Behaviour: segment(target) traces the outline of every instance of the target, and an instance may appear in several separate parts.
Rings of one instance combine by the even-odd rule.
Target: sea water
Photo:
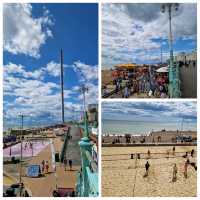
[[[115,134],[119,135],[126,134],[132,134],[137,135],[148,134],[153,131],[160,131],[164,129],[167,131],[174,131],[178,130],[187,131],[195,131],[197,130],[195,122],[185,123],[182,124],[179,120],[179,122],[176,121],[172,122],[168,122],[144,121],[133,121],[117,120],[103,119],[102,122],[102,134]]]

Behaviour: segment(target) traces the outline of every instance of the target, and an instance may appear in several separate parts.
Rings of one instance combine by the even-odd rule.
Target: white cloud
[[[169,120],[173,121],[185,119],[189,120],[193,120],[195,119],[197,115],[197,111],[196,102],[172,102],[163,104],[163,102],[153,102],[143,103],[139,102],[131,103],[122,103],[118,102],[112,103],[113,104],[104,102],[102,105],[102,113],[105,118],[108,114],[114,118],[116,119],[119,114],[124,119],[126,119],[131,116],[131,119],[134,115],[134,119],[144,119],[148,121],[152,120],[156,122],[162,120],[167,122]]]
[[[32,119],[38,119],[38,117],[43,116],[46,118],[46,122],[51,118],[52,122],[56,120],[59,121],[61,110],[61,103],[60,85],[49,81],[47,83],[46,75],[51,75],[57,77],[60,73],[60,65],[52,61],[45,66],[47,67],[41,67],[31,71],[26,71],[27,67],[19,64],[9,63],[4,66],[4,113],[6,113],[6,119],[10,119],[15,120],[19,113],[23,113],[24,115],[31,116]],[[64,89],[65,108],[66,112],[65,117],[69,119],[72,115],[72,113],[81,115],[79,114],[82,110],[82,96],[80,92],[80,84],[84,83],[78,79],[77,84],[70,89]],[[87,104],[97,102],[98,88],[96,81],[97,75],[97,67],[84,64],[80,62],[76,62],[80,69],[77,73],[79,73],[81,70],[86,81],[84,82],[89,89],[86,95],[86,100]],[[75,63],[71,67],[75,72]],[[90,67],[95,68],[90,71]],[[88,71],[88,74],[85,72]]]
[[[104,4],[102,10],[102,67],[112,67],[114,64],[126,62],[134,62],[139,61],[143,62],[145,60],[160,61],[160,53],[161,39],[166,43],[168,36],[168,18],[167,13],[163,14],[160,10],[161,6],[160,4]],[[179,39],[191,39],[196,40],[196,27],[197,21],[196,16],[196,4],[181,4],[178,13],[173,12],[172,27],[174,42]],[[143,55],[141,57],[141,51]]]
[[[20,75],[25,78],[31,78],[38,79],[42,79],[43,77],[44,70],[42,68],[32,71],[26,71],[24,66],[20,65],[21,64],[17,65],[13,63],[11,62],[6,65],[4,65],[4,76],[7,76],[9,74],[15,75],[14,74]]]
[[[46,71],[51,75],[56,77],[59,76],[60,76],[60,64],[56,63],[53,61],[52,61],[48,63],[46,67]]]
[[[80,80],[81,82],[97,80],[98,78],[98,67],[96,65],[92,66],[93,65],[88,65],[79,61],[76,61],[72,66],[75,72],[77,72],[79,74]]]
[[[28,55],[32,57],[39,58],[40,56],[40,47],[45,43],[48,38],[53,36],[51,31],[49,27],[52,26],[53,22],[46,11],[43,16],[36,18],[32,16],[32,8],[31,4],[4,4],[3,10],[4,12],[4,20],[3,18],[4,26],[4,50],[9,52],[13,54],[23,54]]]

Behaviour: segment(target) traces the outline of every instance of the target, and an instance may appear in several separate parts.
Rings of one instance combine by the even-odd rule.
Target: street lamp
[[[84,123],[85,127],[84,132],[84,137],[87,138],[89,137],[88,125],[87,116],[86,108],[85,95],[87,91],[88,93],[88,87],[87,87],[83,84],[81,87],[80,91],[82,92],[83,96],[83,103],[84,117]]]
[[[23,142],[22,144],[23,130],[23,124],[24,116],[25,115],[21,114],[19,116],[21,119],[21,135],[20,140],[21,144],[20,157],[20,172],[19,177],[20,175],[19,179],[20,177],[19,183],[20,181],[20,196],[22,196],[22,160],[23,154],[22,156],[23,151],[22,153],[23,149],[23,144],[22,146]]]
[[[178,66],[174,67],[173,49],[173,45],[172,30],[172,23],[171,25],[172,17],[172,11],[178,11],[179,5],[178,3],[165,3],[167,4],[162,4],[161,8],[161,12],[163,13],[168,12],[169,22],[169,42],[170,58],[169,75],[169,95],[171,98],[175,98],[180,97],[180,85],[179,72],[179,68]]]

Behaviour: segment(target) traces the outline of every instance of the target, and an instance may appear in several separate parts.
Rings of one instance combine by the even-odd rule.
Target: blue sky
[[[88,93],[86,97],[88,103],[97,103],[98,91],[98,33],[98,8],[97,4],[66,4],[4,4],[4,52],[3,56],[4,60],[4,127],[14,127],[18,126],[19,122],[18,114],[25,114],[25,125],[30,126],[44,125],[46,124],[60,122],[61,120],[60,114],[61,110],[60,105],[60,90],[59,86],[60,80],[60,49],[63,48],[64,60],[64,78],[65,100],[65,116],[66,120],[70,119],[75,116],[79,117],[82,110],[82,97],[79,91],[80,86],[84,83],[89,89]]]
[[[187,122],[196,123],[197,121],[197,113],[196,102],[184,102],[181,101],[177,102],[104,102],[102,105],[102,119],[123,120],[137,121],[152,122],[167,122],[167,123],[171,122],[175,122],[182,121],[183,120]]]
[[[152,3],[150,4],[135,3],[131,4],[104,4],[102,7],[102,68],[112,68],[115,64],[124,63],[137,63],[142,64],[159,63],[161,59],[161,47],[162,45],[163,61],[169,58],[169,52],[168,37],[169,29],[168,12],[161,13],[161,4]],[[172,26],[173,42],[174,56],[181,52],[189,53],[194,50],[196,50],[197,28],[197,8],[196,4],[193,3],[189,4],[179,4],[179,8],[178,11],[172,10]]]

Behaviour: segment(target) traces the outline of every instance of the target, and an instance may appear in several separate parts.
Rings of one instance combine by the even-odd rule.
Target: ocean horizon
[[[136,121],[126,120],[122,120],[116,119],[118,120],[108,119],[102,119],[102,134],[113,134],[120,135],[127,134],[140,135],[144,135],[148,134],[153,131],[160,131],[164,129],[167,131],[174,131],[178,130],[183,131],[197,131],[197,126],[196,122],[186,122],[182,123],[181,121],[172,122],[156,121]]]

